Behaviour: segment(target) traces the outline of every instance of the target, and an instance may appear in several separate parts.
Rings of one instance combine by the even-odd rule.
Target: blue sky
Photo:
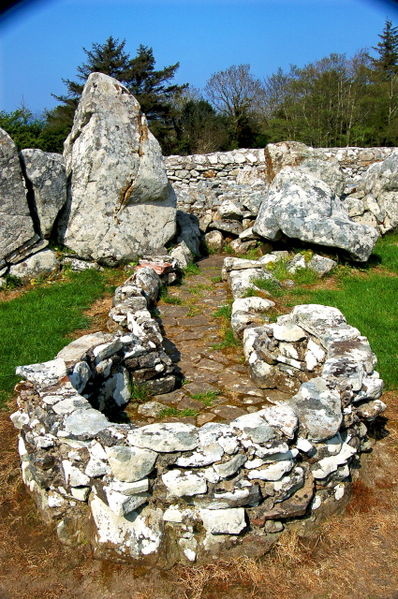
[[[76,67],[86,60],[82,47],[90,48],[93,42],[103,43],[109,35],[126,40],[126,49],[133,56],[140,43],[152,47],[159,68],[180,61],[180,66],[176,78],[177,83],[187,82],[200,89],[213,73],[235,64],[249,63],[253,74],[261,79],[275,72],[278,67],[288,69],[290,64],[301,66],[335,52],[352,56],[357,50],[375,45],[387,17],[398,25],[398,5],[391,0],[37,0],[25,3],[1,16],[0,25],[0,110],[13,111],[23,103],[36,114],[56,104],[50,93],[63,94],[65,89],[61,78],[75,79]]]

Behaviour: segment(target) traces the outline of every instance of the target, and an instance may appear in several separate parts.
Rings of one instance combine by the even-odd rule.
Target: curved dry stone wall
[[[252,377],[264,388],[285,385],[293,395],[288,399],[225,423],[210,422],[200,427],[180,422],[160,422],[138,427],[132,422],[121,423],[120,415],[129,397],[131,382],[144,380],[158,393],[165,393],[176,385],[176,373],[164,349],[160,328],[147,309],[156,301],[161,284],[174,279],[174,262],[165,256],[143,261],[135,274],[116,290],[110,321],[114,332],[84,336],[63,349],[53,361],[19,367],[17,371],[26,381],[17,385],[19,410],[11,416],[20,433],[19,446],[24,482],[33,495],[45,519],[54,523],[60,539],[68,543],[89,542],[98,556],[139,560],[146,564],[167,567],[178,561],[204,561],[221,552],[224,557],[243,554],[257,556],[266,552],[286,527],[311,524],[346,503],[352,479],[357,473],[360,453],[369,449],[367,426],[385,407],[380,400],[383,384],[374,368],[376,361],[368,342],[335,308],[313,305],[299,306],[273,323],[254,328],[250,323],[256,298],[237,299],[241,304],[233,311],[240,314],[239,334],[243,336],[245,354]],[[233,270],[229,262],[228,278]]]

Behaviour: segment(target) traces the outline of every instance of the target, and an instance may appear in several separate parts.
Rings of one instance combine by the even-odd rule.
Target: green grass
[[[226,328],[223,332],[223,339],[222,341],[218,343],[212,344],[212,349],[218,350],[227,349],[225,348],[235,347],[240,345],[240,343],[234,336],[233,332],[231,328]]]
[[[214,276],[210,278],[213,283],[217,283],[222,282],[222,277],[220,276]]]
[[[312,270],[308,268],[299,268],[296,272],[290,275],[290,277],[296,284],[301,285],[310,285],[315,283],[319,280],[319,276]]]
[[[279,297],[285,294],[285,290],[280,286],[278,282],[272,279],[257,278],[252,281],[254,286],[263,291],[268,292],[271,296],[275,297]]]
[[[189,293],[193,295],[203,295],[205,291],[210,291],[212,288],[212,286],[208,284],[199,284],[194,286],[193,286],[188,289]]]
[[[220,395],[220,391],[215,390],[213,391],[209,390],[209,391],[201,393],[193,394],[191,398],[202,402],[205,406],[210,407],[213,403],[216,398]]]
[[[188,276],[187,277],[196,275],[200,274],[200,270],[199,266],[195,263],[189,263],[185,269],[184,270],[184,276]]]
[[[132,402],[140,404],[152,399],[152,394],[148,387],[145,383],[139,383],[132,381],[129,388],[130,394],[130,398]]]
[[[170,304],[176,305],[180,305],[183,303],[181,298],[180,298],[176,296],[167,295],[162,298],[165,303]]]
[[[280,281],[283,281],[292,278],[292,274],[287,270],[287,266],[290,259],[283,259],[275,262],[270,262],[265,265],[265,269],[271,272],[274,277]]]
[[[218,309],[213,312],[213,316],[216,317],[223,318],[229,321],[231,319],[232,311],[232,304],[230,303],[219,307]]]
[[[372,348],[378,358],[378,369],[385,382],[387,389],[398,389],[398,370],[396,366],[398,359],[398,303],[397,298],[398,278],[375,268],[378,264],[391,273],[398,274],[398,235],[389,235],[380,240],[377,244],[369,266],[366,270],[360,269],[351,269],[345,266],[337,267],[339,289],[301,290],[301,296],[292,299],[291,306],[300,303],[315,303],[333,306],[341,310],[350,325],[357,327],[361,333],[368,338]]]
[[[67,281],[37,287],[12,300],[0,303],[0,403],[4,402],[10,395],[16,382],[20,379],[14,375],[16,366],[50,360],[71,340],[66,335],[77,329],[86,328],[89,324],[89,318],[82,313],[107,290],[107,273],[89,270],[78,273],[71,273]]]
[[[173,407],[169,407],[167,408],[166,408],[160,412],[158,417],[159,419],[163,419],[169,417],[195,417],[200,413],[196,410],[192,409],[178,409]]]
[[[253,260],[257,260],[262,256],[261,249],[258,247],[249,250],[243,254],[242,253],[239,257],[244,259]]]

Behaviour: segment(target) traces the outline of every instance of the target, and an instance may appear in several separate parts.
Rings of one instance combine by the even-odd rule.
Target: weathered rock
[[[167,487],[169,494],[177,497],[190,496],[207,493],[207,483],[202,473],[196,473],[189,471],[182,471],[177,469],[173,469],[163,474],[161,478],[165,486]]]
[[[177,243],[184,241],[186,245],[194,256],[200,256],[200,252],[202,235],[200,231],[198,220],[196,216],[177,209],[176,217],[177,219]]]
[[[394,150],[384,161],[371,165],[365,174],[364,179],[360,187],[365,194],[362,203],[364,215],[360,215],[354,219],[358,222],[363,222],[368,219],[368,215],[372,216],[374,224],[382,234],[395,229],[398,225],[398,212],[397,208],[398,186],[398,151]]]
[[[260,288],[256,286],[255,281],[257,280],[266,281],[264,280],[274,281],[278,284],[272,275],[261,268],[248,268],[241,270],[234,270],[229,273],[229,277],[232,294],[235,299],[244,297],[248,290],[254,289],[260,292]]]
[[[57,358],[61,358],[66,362],[73,362],[81,360],[86,353],[92,348],[106,343],[112,340],[112,335],[104,332],[96,332],[81,336],[68,344],[57,354]]]
[[[41,385],[42,387],[56,384],[62,377],[66,376],[66,368],[65,361],[60,358],[41,363],[19,366],[16,369],[16,374],[33,383]]]
[[[272,301],[258,297],[250,297],[246,298],[239,298],[234,301],[232,305],[231,326],[235,335],[240,339],[243,335],[244,331],[248,326],[259,325],[263,324],[264,321],[268,320],[266,313],[276,304]]]
[[[110,423],[108,419],[102,414],[96,410],[91,408],[89,409],[80,409],[73,412],[64,420],[64,435],[80,438],[90,438],[95,436],[100,431],[109,427]]]
[[[194,255],[183,239],[171,252],[171,256],[177,263],[180,269],[184,270],[193,260]]]
[[[110,466],[113,474],[118,481],[127,482],[135,482],[145,477],[151,472],[157,457],[157,453],[151,450],[138,448],[132,448],[124,446],[114,446],[106,449],[107,454]]]
[[[236,203],[230,200],[224,200],[218,208],[217,211],[221,219],[242,220],[244,213],[241,207]]]
[[[35,232],[26,196],[26,191],[23,181],[23,177],[16,147],[10,136],[4,130],[0,129],[0,269],[7,263],[13,263],[23,259],[25,253],[30,251],[39,240],[39,235]],[[22,250],[22,259],[20,256]]]
[[[290,407],[294,410],[300,422],[307,430],[309,439],[315,441],[319,441],[330,438],[336,434],[340,427],[342,421],[341,400],[338,392],[329,388],[324,379],[317,377],[306,383],[303,383],[299,392],[289,402]]]
[[[208,249],[212,251],[217,252],[221,251],[224,242],[222,233],[216,230],[212,230],[205,234],[205,244]]]
[[[245,510],[242,508],[232,508],[228,509],[218,509],[216,510],[200,509],[200,515],[202,519],[204,528],[212,534],[217,534],[238,535],[246,527],[245,514]]]
[[[21,279],[27,279],[50,273],[57,269],[59,265],[55,252],[51,250],[44,250],[35,254],[34,254],[25,260],[10,267],[9,274],[17,277]]]
[[[282,233],[291,238],[324,246],[337,248],[347,251],[354,260],[363,261],[367,260],[377,240],[378,235],[374,228],[356,223],[349,218],[340,201],[333,193],[328,185],[304,171],[287,167],[280,172],[273,182],[261,207],[253,229],[255,233],[269,240],[277,240]]]
[[[39,149],[25,149],[20,152],[21,160],[27,182],[28,189],[33,193],[34,207],[37,216],[40,234],[45,238],[49,238],[59,212],[65,203],[67,198],[67,186],[63,156],[60,154],[45,152]]]
[[[125,87],[116,80],[101,73],[93,73],[89,77],[82,94],[72,130],[66,141],[64,154],[67,175],[70,179],[70,195],[65,213],[65,232],[61,236],[65,244],[83,257],[110,264],[135,258],[139,254],[164,246],[175,234],[175,196],[168,183],[162,160],[160,146],[149,130],[138,103]],[[94,212],[97,218],[92,218]]]
[[[166,452],[183,451],[191,449],[195,449],[198,445],[198,435],[196,427],[182,423],[163,423],[144,426],[131,432],[128,437],[131,444],[141,448],[152,449],[159,452]]]
[[[330,258],[322,256],[315,254],[308,263],[307,267],[317,273],[321,277],[328,273],[337,265],[336,261]]]
[[[90,502],[90,508],[97,531],[96,541],[98,545],[114,546],[119,553],[133,557],[138,558],[151,554],[158,550],[162,539],[162,510],[147,507],[133,518],[127,518],[117,515],[97,496],[93,496]]]
[[[358,329],[348,325],[344,316],[337,308],[315,304],[308,304],[293,307],[292,316],[293,321],[306,331],[315,336],[327,350],[333,344],[338,341],[349,341],[357,338],[360,336]]]

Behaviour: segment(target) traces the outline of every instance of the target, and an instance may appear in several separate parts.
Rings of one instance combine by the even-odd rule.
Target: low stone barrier
[[[116,329],[110,336],[100,333],[71,342],[53,361],[19,367],[16,372],[27,380],[17,385],[19,410],[11,416],[18,430],[23,479],[45,519],[55,524],[59,538],[67,543],[89,542],[98,556],[134,560],[166,568],[177,562],[206,561],[219,552],[226,558],[244,554],[256,556],[266,553],[284,530],[303,522],[310,524],[344,504],[357,471],[360,453],[369,449],[366,423],[375,419],[385,406],[380,400],[383,384],[374,368],[376,361],[368,342],[335,308],[310,305],[296,306],[291,313],[260,327],[243,326],[244,350],[251,374],[264,388],[277,387],[284,382],[294,396],[224,424],[211,422],[199,427],[180,422],[162,422],[139,427],[132,423],[118,423],[109,419],[128,402],[129,381],[145,380],[159,392],[176,381],[171,362],[163,349],[161,331],[146,308],[156,300],[161,280],[172,275],[172,265],[161,259],[151,267],[146,265],[115,292],[115,304],[109,315]]]

